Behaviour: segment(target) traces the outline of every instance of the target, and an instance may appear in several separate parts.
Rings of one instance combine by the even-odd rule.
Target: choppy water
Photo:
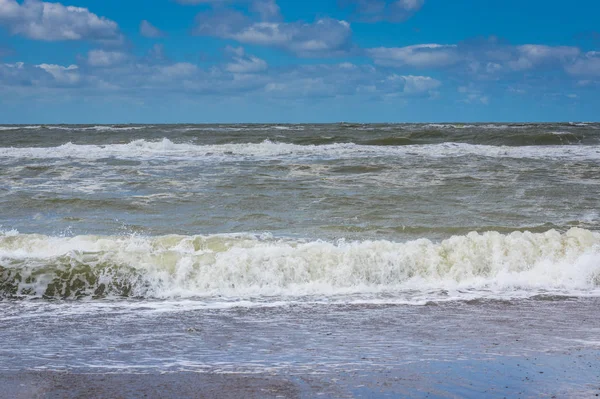
[[[440,348],[432,357],[441,361],[474,351],[462,340],[456,314],[485,344],[494,334],[480,335],[488,327],[499,336],[520,332],[519,318],[532,318],[545,332],[543,337],[528,326],[529,350],[541,348],[565,314],[548,300],[573,300],[564,308],[579,321],[567,320],[552,344],[556,351],[597,347],[597,326],[591,322],[600,291],[600,123],[567,123],[563,124],[295,125],[244,125],[0,126],[0,339],[0,362],[6,370],[28,368],[96,370],[196,369],[207,370],[300,369],[313,370],[367,364],[354,349],[359,343],[380,360],[369,367],[395,368],[406,350],[417,362],[430,347]],[[452,330],[456,345],[428,329],[441,322],[440,331]],[[213,332],[191,339],[189,325],[199,324]],[[489,311],[506,313],[512,324],[486,318]],[[273,352],[272,343],[290,336],[283,352]],[[580,326],[577,345],[568,340],[573,323]],[[307,356],[312,344],[329,359]],[[346,341],[347,346],[322,338],[332,334]],[[245,328],[263,326],[259,335],[245,334]],[[424,336],[432,338],[426,347],[418,346]],[[236,335],[235,345],[227,349],[230,334]],[[377,337],[363,325],[384,331]],[[295,329],[306,328],[306,335],[298,338]],[[397,331],[412,331],[408,341]],[[461,303],[475,308],[462,313]]]
[[[597,295],[600,285],[600,123],[559,124],[297,125],[244,125],[0,126],[0,296],[7,298],[197,298],[204,301],[327,300],[360,300],[409,303],[479,297],[521,297],[550,292],[574,295]]]

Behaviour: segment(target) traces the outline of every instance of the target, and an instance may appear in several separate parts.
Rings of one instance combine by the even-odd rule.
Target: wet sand
[[[0,326],[0,398],[353,398],[407,397],[424,398],[593,398],[600,394],[600,338],[599,298],[540,298],[516,301],[479,301],[418,306],[332,305],[178,311],[152,308],[146,303],[135,311],[118,304],[90,315],[89,304],[71,305],[63,304],[59,319],[48,318],[46,305],[26,318],[7,319]],[[23,304],[3,302],[0,307],[10,318],[10,307]]]
[[[17,399],[36,398],[308,398],[316,397],[331,398],[351,398],[355,397],[374,398],[408,397],[421,398],[591,398],[600,396],[600,355],[591,351],[580,352],[551,356],[536,354],[532,357],[520,358],[498,358],[486,361],[429,362],[375,372],[369,369],[331,375],[318,375],[223,374],[184,372],[140,374],[81,374],[74,372],[30,371],[0,373],[0,397]]]

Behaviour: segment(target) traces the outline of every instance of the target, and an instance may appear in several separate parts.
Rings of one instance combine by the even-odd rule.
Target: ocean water
[[[38,351],[62,353],[65,343],[58,335],[72,336],[79,325],[89,336],[106,337],[99,319],[111,313],[126,325],[140,316],[157,331],[172,325],[174,314],[220,315],[222,324],[236,311],[258,322],[267,319],[261,309],[280,315],[286,309],[304,309],[307,314],[324,314],[329,307],[353,307],[364,312],[390,306],[413,313],[432,305],[456,306],[493,301],[510,304],[549,298],[588,301],[600,295],[600,123],[563,123],[549,124],[121,125],[0,126],[0,308],[4,325],[3,337],[18,345],[26,338],[11,336],[27,329],[55,331],[54,341],[27,335]],[[124,356],[103,362],[82,349],[72,348],[69,356],[40,362],[6,348],[0,354],[7,368],[39,367],[128,368],[174,365],[158,355],[126,360]],[[202,367],[219,363],[218,357],[203,360]],[[95,349],[108,352],[122,341]],[[149,341],[140,351],[156,346]]]

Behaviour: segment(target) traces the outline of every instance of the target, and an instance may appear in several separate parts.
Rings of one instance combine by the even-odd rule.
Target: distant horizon
[[[328,122],[97,122],[75,123],[41,123],[37,122],[25,123],[4,123],[0,122],[0,126],[42,126],[78,125],[101,126],[128,125],[138,125],[142,126],[149,125],[163,125],[167,126],[172,125],[332,125],[353,124],[376,125],[380,124],[395,125],[408,125],[415,124],[419,125],[436,124],[444,125],[491,124],[588,124],[595,124],[600,123],[600,121],[572,120],[567,121],[438,121],[416,122],[387,122],[383,121],[377,122],[348,121]]]

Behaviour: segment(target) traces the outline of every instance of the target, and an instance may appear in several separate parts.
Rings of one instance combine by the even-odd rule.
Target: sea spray
[[[519,290],[535,294],[559,290],[575,295],[597,290],[600,285],[600,233],[574,228],[562,234],[554,230],[543,233],[516,232],[505,235],[496,232],[476,233],[452,237],[438,243],[425,239],[406,242],[378,241],[308,241],[241,234],[236,235],[129,237],[92,236],[54,237],[41,235],[7,234],[0,235],[0,295],[7,297],[37,297],[52,298],[107,297],[119,296],[147,298],[210,297],[249,297],[334,295],[376,293],[394,294],[409,291],[463,290],[476,291],[483,297],[492,292]]]
[[[0,147],[0,158],[13,159],[82,159],[95,160],[111,157],[123,159],[157,159],[223,161],[239,160],[286,159],[358,159],[374,157],[414,157],[437,158],[472,156],[495,158],[538,159],[565,159],[596,160],[600,159],[600,152],[596,146],[540,145],[518,146],[472,144],[456,142],[448,142],[432,144],[397,145],[403,139],[393,138],[385,138],[368,141],[366,145],[349,142],[318,145],[310,144],[303,145],[267,140],[257,143],[245,143],[206,145],[199,145],[188,142],[174,142],[167,138],[152,140],[139,139],[124,143],[105,144],[101,145],[67,143],[53,147]],[[368,145],[375,142],[381,145]]]

